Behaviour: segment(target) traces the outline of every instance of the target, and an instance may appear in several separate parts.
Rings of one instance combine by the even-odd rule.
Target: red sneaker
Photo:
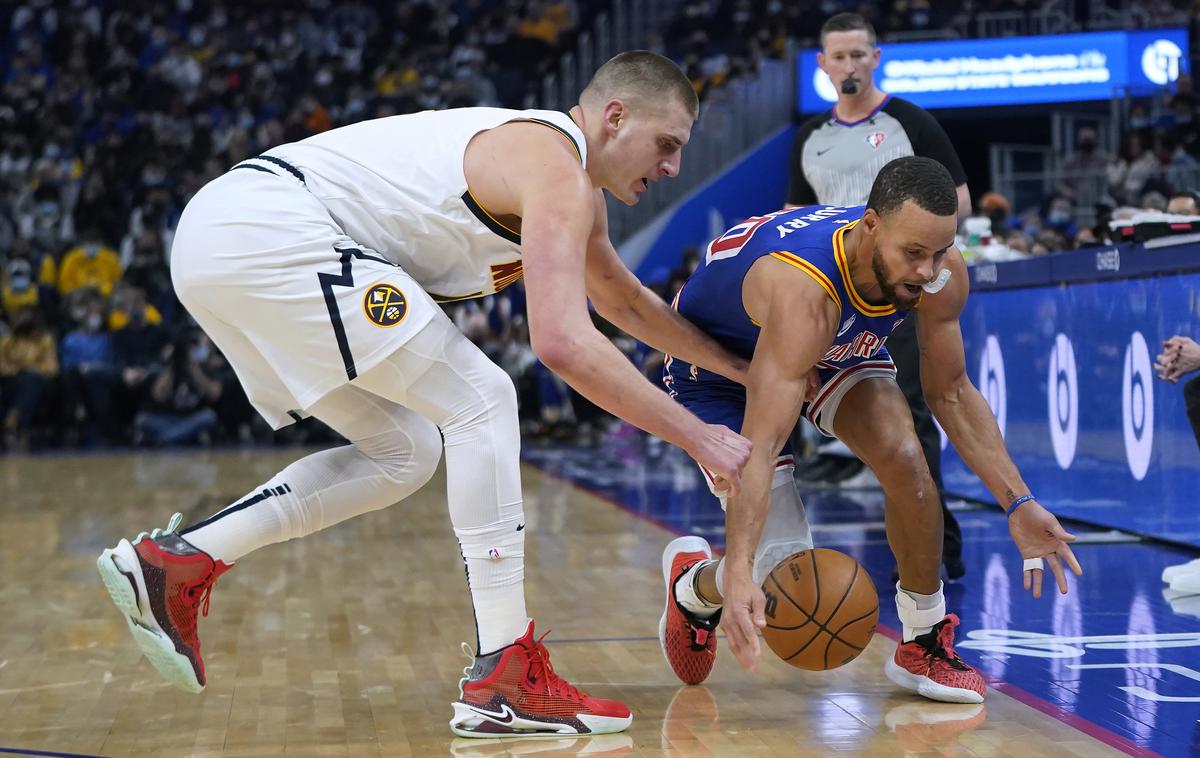
[[[703,538],[690,536],[674,539],[664,550],[662,563],[666,595],[665,608],[659,624],[659,640],[664,655],[675,674],[683,683],[692,685],[701,683],[708,677],[715,663],[717,642],[716,628],[720,618],[720,611],[706,619],[699,618],[682,607],[675,597],[675,586],[685,572],[698,562],[712,558],[711,548]]]
[[[936,701],[959,703],[982,703],[987,685],[982,676],[958,657],[953,648],[954,628],[960,623],[957,615],[949,614],[929,632],[898,646],[894,655],[885,665],[885,674],[893,683]]]
[[[534,639],[534,625],[531,620],[525,634],[510,645],[488,655],[475,657],[473,665],[464,670],[465,677],[460,681],[460,698],[452,703],[454,714],[450,723],[451,730],[461,737],[495,737],[507,735],[546,735],[603,734],[624,731],[632,721],[631,709],[619,702],[591,697],[580,691],[554,672],[541,638]]]
[[[201,692],[206,682],[197,629],[198,614],[208,615],[210,591],[216,579],[232,567],[195,548],[174,532],[182,517],[177,512],[170,521],[167,529],[139,534],[132,543],[123,538],[115,548],[104,550],[97,562],[98,571],[115,605],[125,616],[132,635],[149,661],[171,684],[190,692]]]

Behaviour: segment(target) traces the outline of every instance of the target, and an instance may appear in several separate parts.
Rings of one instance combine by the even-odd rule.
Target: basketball
[[[794,667],[815,671],[832,669],[847,664],[861,654],[875,633],[879,610],[878,596],[874,584],[865,569],[852,557],[836,550],[817,548],[795,553],[779,563],[764,581],[766,626],[762,632],[766,644],[783,660]]]

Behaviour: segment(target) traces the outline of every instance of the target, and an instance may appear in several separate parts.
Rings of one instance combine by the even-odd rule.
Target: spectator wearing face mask
[[[87,230],[82,237],[80,244],[68,251],[63,260],[59,276],[58,289],[59,294],[65,296],[83,288],[93,288],[105,296],[109,295],[122,274],[122,268],[116,251],[100,242],[97,230]]]
[[[106,324],[106,300],[91,290],[81,290],[75,295],[83,301],[82,316],[75,327],[64,336],[61,348],[61,364],[63,379],[63,408],[66,415],[62,425],[64,429],[74,431],[77,424],[85,419],[102,444],[112,437],[112,397],[117,376],[115,367],[112,340]]]
[[[43,326],[40,314],[36,309],[27,307],[18,310],[13,316],[11,333],[0,338],[0,417],[3,421],[4,442],[7,447],[22,450],[28,448],[30,432],[37,409],[52,380],[58,375],[59,367],[54,337]]]
[[[1069,197],[1057,196],[1051,200],[1043,225],[1043,231],[1052,230],[1060,235],[1065,240],[1074,240],[1079,228],[1074,220],[1074,206],[1072,201]]]
[[[1098,141],[1098,135],[1096,129],[1090,126],[1083,126],[1078,129],[1074,146],[1074,151],[1064,158],[1061,164],[1061,169],[1067,179],[1071,179],[1083,176],[1102,176],[1108,164],[1112,159],[1111,154],[1101,148]]]
[[[37,307],[39,303],[39,292],[34,283],[30,263],[27,259],[13,258],[5,268],[2,287],[0,291],[4,312],[11,318],[16,311],[23,308]]]

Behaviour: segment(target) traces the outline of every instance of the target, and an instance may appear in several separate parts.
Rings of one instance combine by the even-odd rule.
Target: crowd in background
[[[1190,75],[1184,74],[1172,85],[1172,91],[1159,98],[1132,102],[1121,125],[1116,152],[1105,149],[1096,126],[1079,125],[1071,145],[1054,159],[1049,174],[1053,188],[1034,205],[1015,209],[1012,199],[994,191],[978,197],[976,207],[980,219],[987,218],[991,225],[982,227],[985,239],[981,245],[970,220],[966,232],[984,260],[1002,260],[1119,243],[1109,222],[1132,220],[1150,212],[1187,216],[1200,216],[1200,135],[1197,129],[1197,106]],[[986,237],[992,239],[1002,252],[988,254]]]
[[[0,7],[0,448],[295,440],[329,433],[317,424],[303,424],[276,434],[253,412],[229,366],[183,311],[173,294],[168,266],[173,230],[184,205],[196,190],[237,163],[268,148],[362,119],[427,109],[477,105],[535,108],[543,76],[610,2],[575,0],[426,0],[239,3],[223,0],[29,0]],[[679,60],[702,97],[741,77],[754,75],[758,63],[814,36],[820,20],[849,6],[838,0],[823,0],[819,13],[776,0],[688,0],[648,46]],[[500,296],[455,306],[451,316],[518,383],[526,432],[551,436],[603,434],[607,417],[538,364],[529,347],[520,284]],[[1189,90],[1172,108],[1175,125],[1131,123],[1126,149],[1110,161],[1121,204],[1163,187],[1155,183],[1197,149],[1194,130],[1181,128],[1194,109]],[[893,0],[861,5],[884,33],[939,24],[953,6],[924,0]],[[1036,243],[1057,217],[1051,207],[1039,227],[1021,216],[1008,222]],[[630,358],[655,376],[661,363],[637,343],[619,340]],[[653,285],[668,299],[698,259],[693,250],[669,280]]]
[[[561,1],[353,2],[239,3],[222,0],[33,0],[22,4],[0,3],[0,304],[0,443],[10,447],[263,439],[271,436],[250,408],[227,364],[189,320],[173,296],[168,267],[173,230],[185,203],[197,189],[238,162],[267,148],[361,119],[433,108],[479,105],[533,107],[541,77],[602,5]]]

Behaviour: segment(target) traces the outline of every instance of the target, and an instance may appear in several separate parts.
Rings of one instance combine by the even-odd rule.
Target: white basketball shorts
[[[437,316],[444,317],[437,305],[409,275],[374,251],[359,244],[342,231],[327,209],[286,169],[258,159],[243,164],[202,188],[185,208],[176,231],[170,261],[172,280],[182,303],[230,362],[253,405],[275,429],[288,425],[324,395],[377,365]]]

